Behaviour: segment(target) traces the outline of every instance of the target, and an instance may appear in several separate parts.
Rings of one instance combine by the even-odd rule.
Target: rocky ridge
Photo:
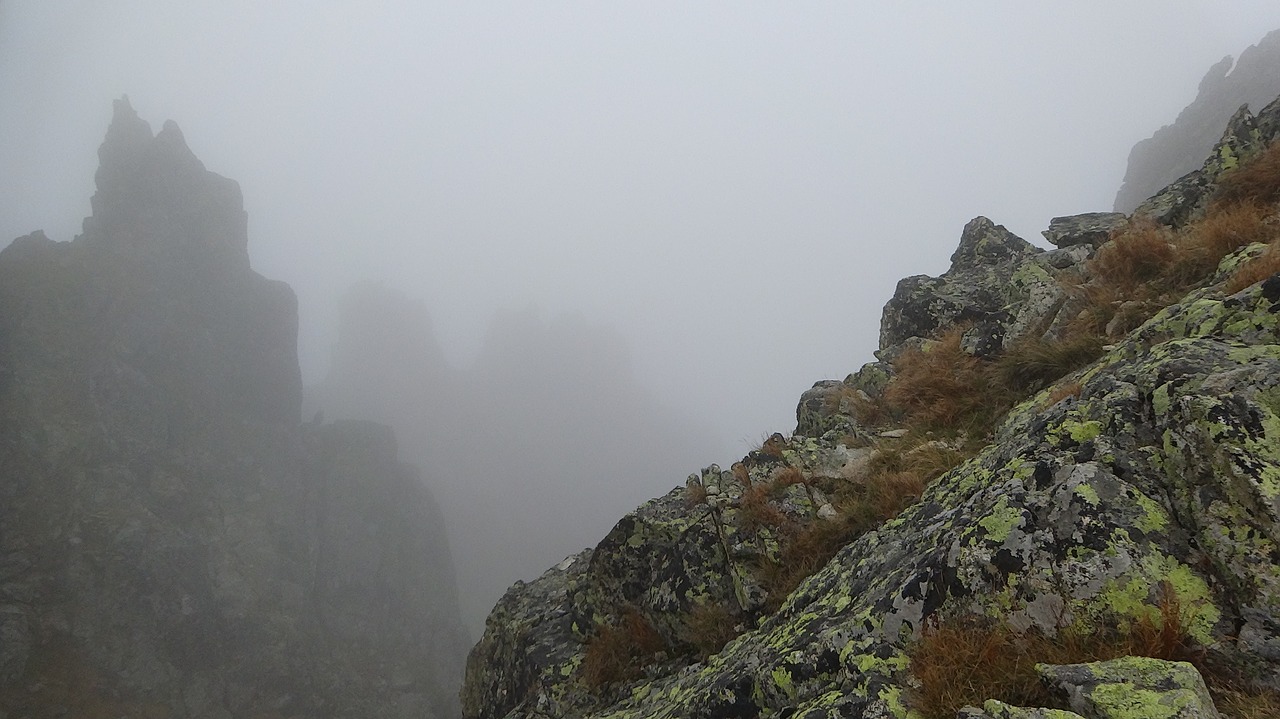
[[[1237,60],[1225,57],[1211,68],[1200,82],[1195,99],[1179,115],[1174,123],[1164,127],[1132,148],[1123,182],[1115,200],[1114,209],[1126,213],[1132,212],[1145,199],[1197,167],[1216,142],[1223,123],[1244,104],[1258,109],[1280,93],[1280,30],[1275,30],[1243,52]]]
[[[1056,248],[1042,251],[983,217],[966,225],[948,273],[903,279],[885,309],[877,359],[842,381],[819,382],[799,402],[795,434],[775,436],[730,469],[711,466],[621,519],[597,547],[568,558],[533,582],[515,584],[491,612],[484,637],[470,654],[462,698],[465,717],[917,717],[921,683],[912,673],[913,656],[937,627],[970,626],[1054,638],[1177,632],[1176,643],[1258,691],[1280,690],[1280,294],[1280,274],[1228,291],[1243,266],[1270,250],[1244,241],[1157,311],[1123,296],[1106,299],[1095,343],[1071,360],[1075,370],[1044,376],[1023,349],[1070,346],[1099,302],[1089,291],[1122,252],[1118,232],[1176,233],[1207,217],[1223,178],[1280,138],[1279,100],[1256,114],[1236,112],[1201,167],[1142,203],[1132,216],[1104,213],[1055,219],[1046,235]],[[1060,707],[1018,708],[988,695],[960,712],[963,717],[1218,717],[1196,669],[1173,661],[1121,657],[1109,662],[1040,668]],[[1018,356],[1020,399],[983,435],[978,425],[946,429],[950,414],[916,428],[893,426],[903,413],[884,410],[901,378],[950,351],[961,368]],[[870,521],[852,516],[840,497],[870,494],[874,466],[938,458],[951,467],[918,488],[894,490],[904,502]],[[822,535],[832,540],[834,556],[794,551]],[[778,577],[805,560],[816,564],[791,586]],[[1274,227],[1278,198],[1270,198],[1261,226]],[[898,396],[898,409],[933,400]]]
[[[74,242],[53,242],[38,232],[16,240],[0,253],[0,717],[449,717],[459,712],[454,692],[465,649],[450,560],[437,507],[417,471],[399,460],[391,430],[371,423],[301,424],[301,387],[296,352],[297,308],[291,288],[252,272],[247,251],[247,220],[237,183],[207,171],[170,121],[157,134],[121,99],[101,148],[91,215]]]

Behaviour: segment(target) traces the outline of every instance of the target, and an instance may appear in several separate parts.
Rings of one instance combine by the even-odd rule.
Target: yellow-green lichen
[[[1084,500],[1088,504],[1093,507],[1099,506],[1100,498],[1095,489],[1090,485],[1086,483],[1080,483],[1074,488],[1073,492]]]
[[[1167,583],[1178,603],[1181,625],[1188,636],[1198,643],[1206,645],[1212,643],[1212,629],[1222,615],[1214,604],[1208,584],[1191,569],[1174,558],[1163,554],[1155,553],[1145,556],[1128,574],[1107,582],[1099,593],[1094,604],[1093,616],[1108,615],[1123,621],[1145,620],[1160,628],[1163,622],[1160,608],[1153,603],[1158,601],[1160,588]]]
[[[1169,518],[1164,508],[1159,503],[1142,493],[1137,493],[1135,500],[1142,512],[1135,521],[1135,526],[1145,533],[1158,532],[1163,531],[1169,524]]]
[[[1024,520],[1022,509],[1010,507],[1006,498],[1001,496],[989,514],[977,522],[986,532],[988,539],[1001,543],[1005,541],[1013,530],[1021,525]]]
[[[775,684],[790,700],[794,701],[796,698],[796,691],[791,673],[786,667],[779,666],[772,669],[771,676]]]
[[[1090,695],[1093,702],[1109,719],[1172,719],[1179,716],[1187,705],[1197,701],[1195,695],[1181,690],[1157,691],[1139,688],[1129,683],[1104,684],[1094,688]]]

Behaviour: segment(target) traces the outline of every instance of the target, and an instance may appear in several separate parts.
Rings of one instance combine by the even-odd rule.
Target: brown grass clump
[[[1218,709],[1222,715],[1231,719],[1274,719],[1280,716],[1280,692],[1265,689],[1259,690],[1224,680],[1210,685],[1210,692]]]
[[[1058,386],[1049,394],[1041,408],[1049,408],[1070,397],[1079,397],[1083,390],[1083,385],[1077,381],[1071,381]]]
[[[1003,393],[992,384],[982,361],[965,352],[961,346],[964,328],[952,328],[925,350],[908,350],[900,356],[894,366],[895,375],[886,388],[884,396],[887,403],[902,413],[906,426],[922,429],[957,429],[971,423],[976,419],[989,417],[992,413],[1002,414],[1008,405],[1001,403]]]
[[[744,490],[739,500],[739,509],[743,517],[742,526],[749,531],[753,531],[764,528],[777,528],[787,524],[789,518],[770,502],[770,501],[780,489],[769,482],[757,482]]]
[[[690,508],[700,505],[705,504],[708,496],[706,489],[701,483],[686,484],[684,496],[686,506]]]
[[[696,604],[685,617],[681,639],[692,647],[701,661],[717,653],[730,641],[738,636],[745,627],[745,618],[737,608],[718,603]]]
[[[1099,336],[1091,334],[1080,334],[1066,337],[1059,341],[1032,339],[1020,342],[1011,347],[997,359],[993,369],[1003,385],[1020,393],[1028,393],[1040,390],[1059,378],[1089,364],[1100,357],[1103,352],[1103,342]]]
[[[775,470],[770,479],[771,483],[776,487],[783,488],[798,484],[807,484],[808,481],[803,472],[799,468],[789,465]]]
[[[1053,698],[1042,684],[1035,669],[1036,663],[1065,664],[1099,661],[1127,656],[1140,656],[1191,662],[1202,665],[1203,654],[1187,636],[1183,622],[1184,609],[1171,585],[1163,584],[1158,604],[1150,615],[1134,622],[1108,621],[1102,629],[1087,631],[1070,627],[1059,630],[1053,638],[1036,631],[1016,632],[1007,625],[978,618],[968,618],[927,627],[911,649],[910,671],[920,685],[908,701],[927,719],[952,719],[963,705],[981,706],[986,699],[996,699],[1017,706],[1053,706]]]
[[[1280,243],[1273,243],[1261,254],[1238,267],[1226,284],[1225,291],[1229,294],[1233,294],[1242,290],[1275,274],[1280,272]]]
[[[1131,296],[1141,286],[1163,277],[1175,261],[1174,233],[1171,229],[1153,222],[1134,221],[1129,224],[1126,230],[1113,236],[1110,242],[1103,245],[1090,263],[1091,272],[1107,285]]]
[[[1221,260],[1232,252],[1255,242],[1266,243],[1273,241],[1278,235],[1277,226],[1267,221],[1268,213],[1255,203],[1223,205],[1209,213],[1200,221],[1188,227],[1178,246],[1178,258],[1171,270],[1170,281],[1175,288],[1192,286],[1215,272]]]
[[[1280,143],[1274,143],[1262,152],[1249,160],[1237,169],[1224,175],[1221,179],[1214,198],[1214,205],[1235,204],[1249,202],[1262,205],[1269,205],[1280,201]]]
[[[593,689],[615,682],[635,679],[642,676],[644,667],[656,661],[659,655],[670,648],[660,635],[635,607],[627,607],[622,613],[616,625],[603,624],[597,626],[595,635],[588,641],[581,667],[583,681]]]

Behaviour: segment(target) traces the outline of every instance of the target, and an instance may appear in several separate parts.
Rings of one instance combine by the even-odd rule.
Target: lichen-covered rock
[[[1223,126],[1239,107],[1247,105],[1256,110],[1280,95],[1280,29],[1271,32],[1255,45],[1245,50],[1235,61],[1229,56],[1212,66],[1201,80],[1194,100],[1180,112],[1175,122],[1159,129],[1152,136],[1137,143],[1131,151],[1122,185],[1115,198],[1114,210],[1129,214],[1150,196],[1199,167],[1220,137]]]
[[[1218,719],[1219,714],[1199,673],[1192,665],[1184,662],[1171,662],[1147,658],[1127,657],[1110,661],[1070,665],[1042,665],[1037,668],[1046,681],[1064,695],[1072,708],[1087,719]]]
[[[870,449],[850,449],[844,439],[873,434],[858,421],[856,402],[879,392],[903,349],[957,323],[972,323],[961,344],[975,354],[997,353],[1022,337],[1039,337],[1072,311],[1057,289],[1057,273],[1078,270],[1090,251],[1081,245],[1041,253],[981,218],[969,224],[950,271],[941,278],[908,278],[886,308],[878,362],[840,383],[821,383],[805,394],[797,413],[799,431],[789,440],[777,435],[730,472],[714,467],[690,478],[686,487],[636,509],[596,549],[558,611],[598,623],[632,606],[675,641],[690,607],[708,599],[732,605],[755,621],[746,631],[712,655],[681,654],[678,645],[624,682],[592,688],[578,674],[590,635],[571,623],[539,634],[540,649],[498,661],[470,663],[467,687],[507,686],[502,703],[477,690],[463,710],[467,717],[795,717],[908,718],[911,687],[905,673],[914,641],[930,623],[983,618],[1047,635],[1161,625],[1172,610],[1182,631],[1210,657],[1265,683],[1280,683],[1280,434],[1280,275],[1228,296],[1222,284],[1250,247],[1224,259],[1213,279],[1107,347],[1105,356],[1070,376],[1079,391],[1031,396],[1008,412],[984,450],[930,483],[917,504],[848,543],[770,614],[759,569],[778,558],[777,545],[757,516],[762,483],[793,469],[858,483]],[[537,623],[533,611],[504,612],[554,590],[563,580],[553,577],[512,589],[475,652],[493,657],[509,636]],[[831,515],[822,500],[793,484],[768,504],[778,518]],[[973,716],[1073,718],[1067,710],[1022,709],[991,703]],[[875,432],[875,440],[893,442],[902,432]]]
[[[1097,247],[1109,240],[1111,234],[1127,225],[1128,217],[1122,213],[1085,213],[1077,215],[1051,218],[1049,229],[1042,232],[1047,241],[1057,247],[1064,248],[1085,245]]]
[[[962,233],[959,247],[952,256],[950,269],[940,277],[917,276],[905,278],[898,283],[894,296],[885,307],[880,334],[880,350],[887,350],[913,337],[929,338],[945,327],[968,321],[976,322],[995,318],[1008,303],[1001,291],[1025,259],[1039,252],[1035,247],[984,217],[978,217],[967,224]]]
[[[1168,226],[1181,227],[1202,216],[1213,196],[1223,173],[1236,168],[1244,160],[1265,148],[1280,132],[1280,98],[1267,105],[1255,116],[1243,105],[1231,118],[1225,130],[1200,168],[1189,173],[1139,205],[1133,215],[1146,217]]]
[[[981,709],[970,707],[966,707],[959,712],[957,719],[1087,719],[1072,711],[1055,709],[1015,707],[996,700],[987,700]]]

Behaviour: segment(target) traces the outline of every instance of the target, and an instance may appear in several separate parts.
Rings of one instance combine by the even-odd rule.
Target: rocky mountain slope
[[[399,461],[391,430],[371,423],[301,424],[301,385],[296,354],[297,303],[290,288],[252,272],[247,251],[247,221],[237,183],[205,170],[170,121],[157,134],[121,99],[101,148],[91,215],[74,242],[53,242],[37,231],[0,251],[0,717],[447,717],[458,713],[454,693],[465,649],[450,561],[436,505],[415,470]]]
[[[1056,249],[1042,251],[983,217],[968,223],[945,275],[903,279],[885,309],[877,360],[841,381],[820,382],[800,399],[794,435],[775,435],[728,470],[713,465],[621,519],[596,547],[566,559],[533,582],[513,585],[489,617],[483,640],[471,651],[463,693],[464,717],[502,717],[948,717],[1218,717],[1267,717],[1280,715],[1280,273],[1280,144],[1279,100],[1255,115],[1238,111],[1198,169],[1144,202],[1132,216],[1104,213],[1056,219],[1045,233]]]
[[[1179,115],[1176,120],[1135,145],[1131,151],[1125,176],[1114,203],[1115,211],[1130,213],[1147,198],[1185,174],[1194,170],[1217,141],[1223,125],[1243,104],[1259,109],[1280,93],[1280,30],[1275,30],[1243,52],[1236,61],[1228,55],[1210,69],[1199,84],[1196,97]]]

